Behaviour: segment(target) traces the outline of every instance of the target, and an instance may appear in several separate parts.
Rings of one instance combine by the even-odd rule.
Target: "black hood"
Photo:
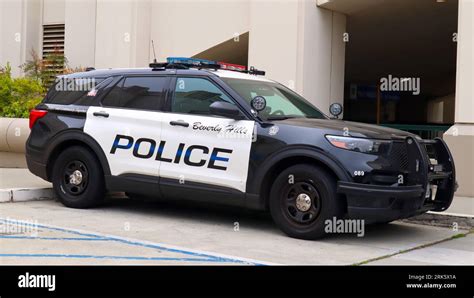
[[[376,125],[333,119],[324,119],[302,118],[291,118],[286,120],[276,121],[273,124],[280,125],[288,125],[293,126],[308,127],[327,130],[335,130],[331,133],[338,135],[342,135],[346,130],[349,136],[379,139],[404,139],[409,136],[420,139],[414,134],[400,130]]]

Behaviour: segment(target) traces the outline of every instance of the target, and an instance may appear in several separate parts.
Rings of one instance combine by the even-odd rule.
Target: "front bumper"
[[[412,138],[407,138],[407,148],[410,171],[408,185],[380,185],[338,181],[338,193],[345,195],[347,202],[347,212],[349,218],[363,219],[369,222],[385,222],[409,217],[429,211],[445,211],[450,205],[457,187],[454,162],[450,152],[444,141],[438,138],[433,140],[416,140]],[[428,145],[436,157],[436,164],[432,163],[426,150]],[[433,185],[435,190],[431,192]]]

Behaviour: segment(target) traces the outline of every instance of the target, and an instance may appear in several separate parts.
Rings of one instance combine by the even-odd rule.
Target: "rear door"
[[[213,82],[205,77],[177,77],[173,96],[171,100],[171,111],[162,115],[161,145],[158,151],[160,162],[160,183],[179,181],[180,185],[190,182],[204,184],[208,186],[223,187],[245,192],[251,144],[254,125],[254,121],[246,120],[237,120],[211,115],[208,108],[213,102],[220,101],[236,104],[226,93]]]
[[[107,157],[111,172],[113,176],[126,175],[139,175],[152,176],[158,178],[159,170],[159,161],[154,158],[161,134],[162,111],[169,86],[169,78],[165,76],[130,76],[122,79],[102,100],[102,106],[88,108],[84,132],[93,137],[99,144]]]

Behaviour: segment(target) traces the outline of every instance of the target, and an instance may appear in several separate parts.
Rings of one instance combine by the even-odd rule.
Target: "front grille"
[[[408,158],[407,147],[405,142],[393,142],[389,153],[388,154],[388,159],[394,169],[398,169],[401,171],[407,171],[408,169]]]

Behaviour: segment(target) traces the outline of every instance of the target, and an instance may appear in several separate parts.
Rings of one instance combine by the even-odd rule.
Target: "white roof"
[[[249,74],[236,71],[222,70],[211,71],[213,73],[220,77],[227,78],[244,79],[257,81],[272,82],[274,82],[273,81],[266,78],[264,76],[254,75]]]

